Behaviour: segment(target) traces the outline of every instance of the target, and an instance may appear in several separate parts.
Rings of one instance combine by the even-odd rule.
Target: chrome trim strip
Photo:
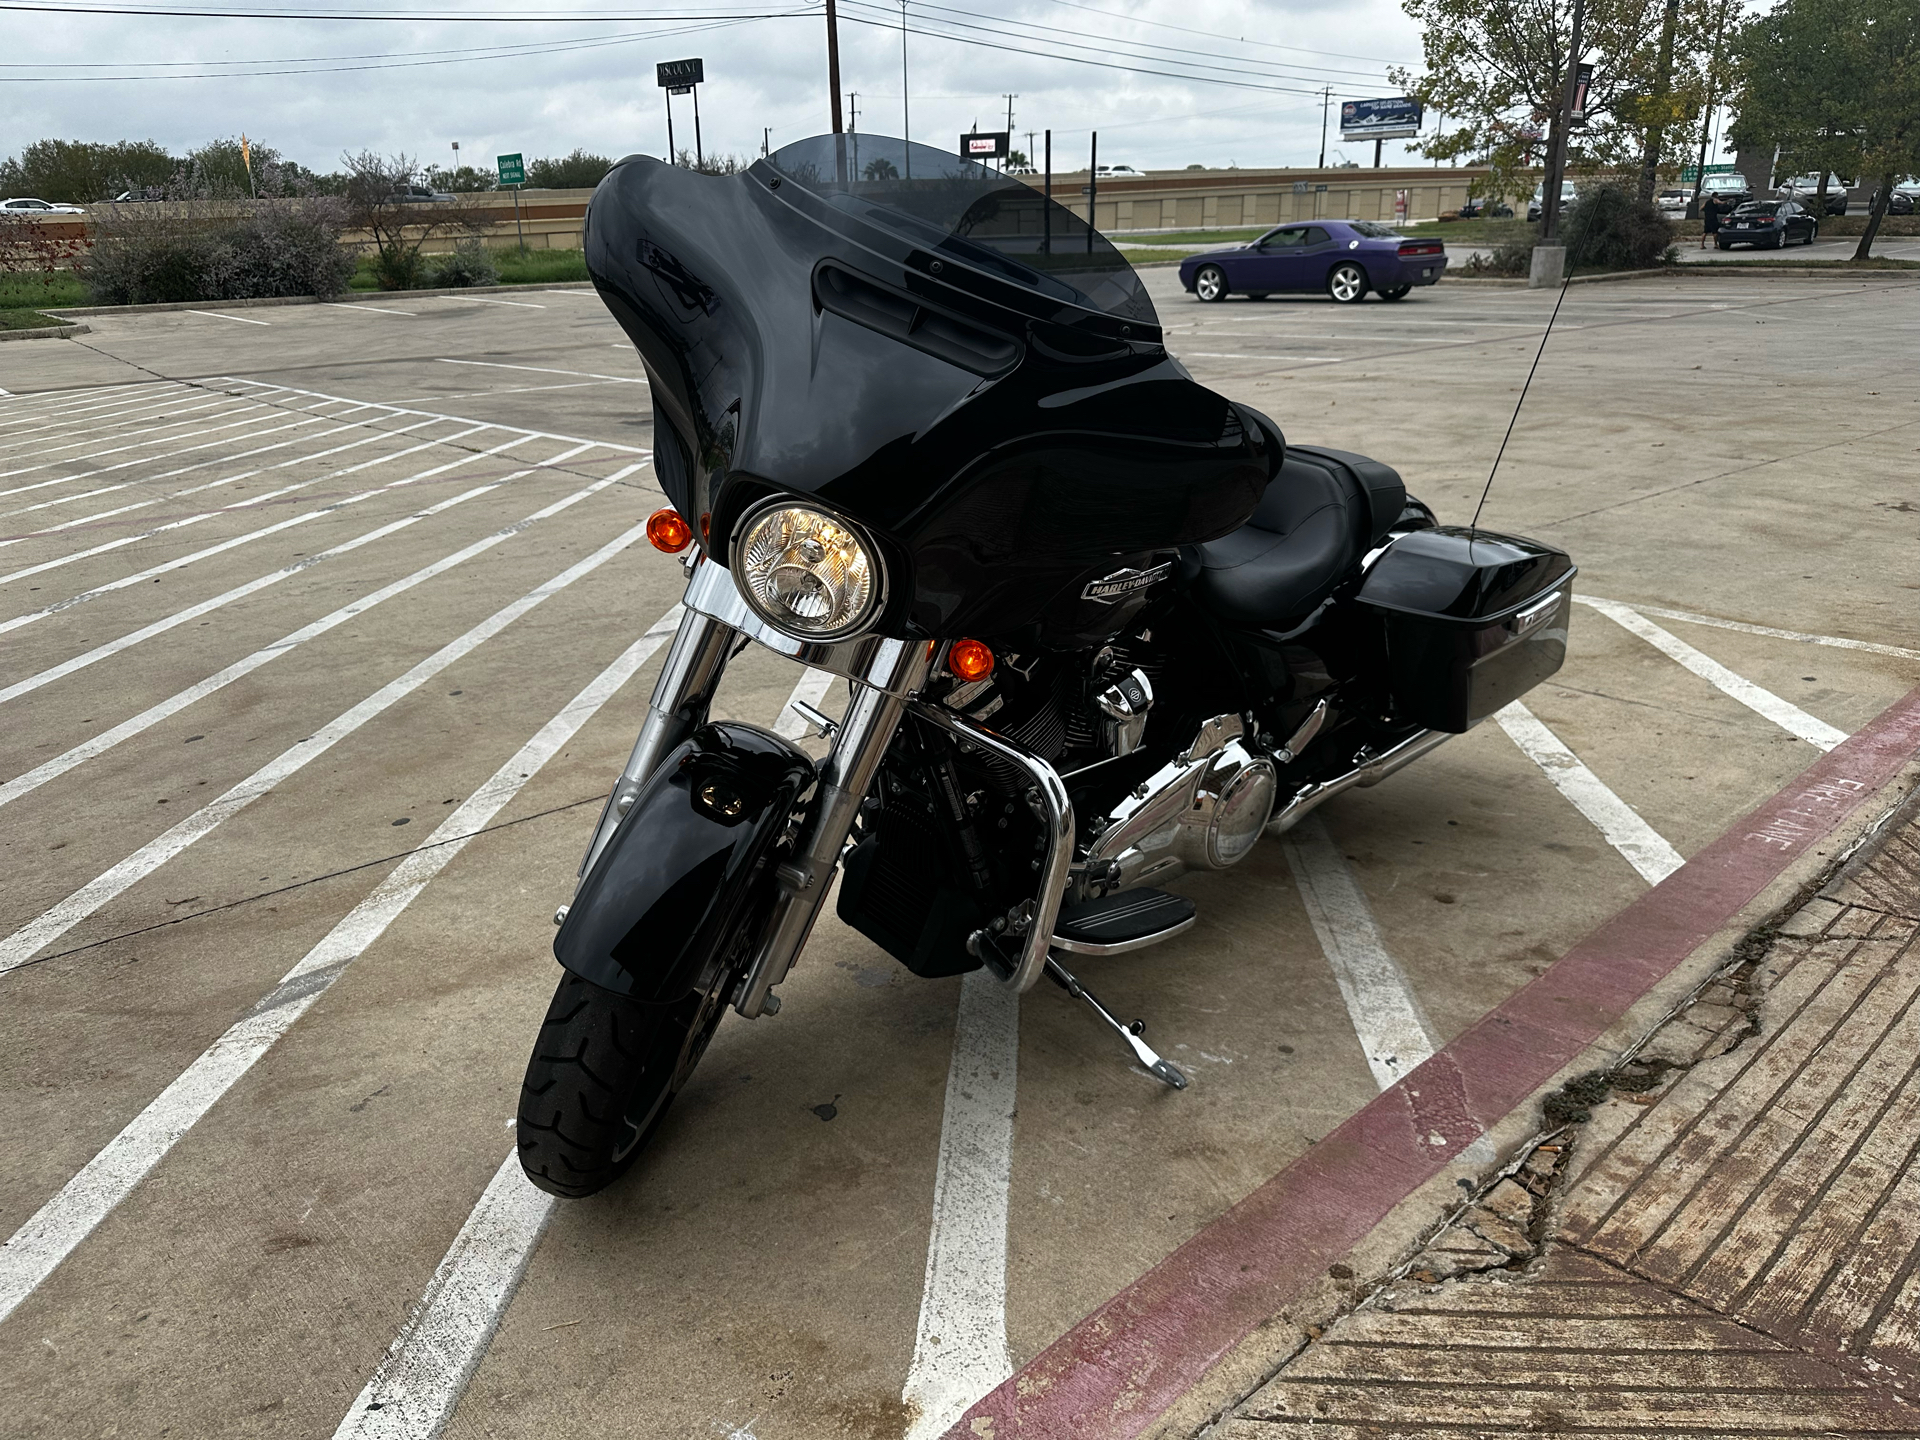
[[[1075,823],[1073,806],[1059,775],[1049,763],[984,727],[956,715],[941,706],[910,699],[907,707],[925,720],[996,755],[1027,775],[1041,802],[1047,845],[1035,899],[1036,909],[1021,958],[1010,975],[999,977],[1021,994],[1031,988],[1044,972],[1058,911],[1063,901],[1073,857]]]
[[[767,624],[740,595],[730,571],[713,560],[703,559],[694,571],[683,602],[688,609],[710,617],[784,657],[900,697],[910,692],[896,687],[901,683],[893,660],[895,647],[902,643],[874,633],[832,643],[800,640]]]
[[[1113,955],[1145,948],[1182,933],[1197,923],[1197,913],[1177,924],[1159,932],[1125,941],[1105,944],[1067,939],[1055,934],[1050,942],[1053,949],[1084,955]]]

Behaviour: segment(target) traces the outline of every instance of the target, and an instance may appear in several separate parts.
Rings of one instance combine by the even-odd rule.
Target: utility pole
[[[1646,134],[1643,151],[1639,195],[1641,201],[1652,202],[1657,181],[1657,172],[1662,153],[1665,123],[1664,110],[1670,97],[1674,45],[1679,0],[1666,0],[1652,103],[1656,108]]]
[[[837,17],[835,0],[826,0],[825,6],[830,97],[831,130],[835,135],[843,133]]]
[[[1546,175],[1543,182],[1541,244],[1551,244],[1556,235],[1566,158],[1570,142],[1571,118],[1579,74],[1585,4],[1583,0],[1573,0],[1571,42],[1566,64],[1566,77],[1553,119]]]
[[[696,131],[696,168],[704,170],[704,160],[701,137],[701,124],[698,103],[698,86],[694,85],[692,89],[694,115]]]
[[[857,102],[857,92],[849,92],[848,98],[849,106],[849,132],[857,132],[858,109]]]
[[[1323,120],[1318,168],[1324,169],[1326,164],[1326,144],[1328,109],[1330,102],[1331,91],[1329,86],[1323,90]]]
[[[1375,154],[1373,164],[1373,168],[1382,168],[1382,162],[1383,138],[1377,137],[1375,143]],[[1673,1],[1677,4],[1677,0]]]
[[[1097,130],[1091,133],[1089,171],[1087,233],[1086,250],[1089,255],[1093,253],[1094,242],[1097,189]]]
[[[1051,198],[1052,186],[1051,161],[1051,129],[1046,129],[1045,134],[1045,157],[1044,161],[1042,217],[1043,221],[1043,237],[1042,254],[1051,254],[1051,211],[1053,207]]]
[[[1027,157],[1027,164],[1031,167],[1035,132],[1027,132],[1028,144],[1024,152]]]
[[[770,155],[770,127],[763,127],[763,157]]]
[[[1717,83],[1722,41],[1732,0],[1723,0],[1707,77],[1708,85],[1705,108],[1702,114],[1701,141],[1694,188],[1686,213],[1688,219],[1699,219],[1701,212],[1701,197],[1713,118],[1718,101],[1714,88]]]
[[[910,147],[910,109],[908,75],[908,31],[907,0],[900,0],[902,45],[903,125],[902,138]],[[905,157],[907,178],[910,178],[910,151]]]

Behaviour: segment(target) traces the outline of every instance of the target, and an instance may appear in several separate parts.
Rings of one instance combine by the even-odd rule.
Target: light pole
[[[1318,168],[1324,169],[1326,164],[1326,143],[1328,108],[1330,104],[1331,89],[1328,87],[1323,90],[1323,119]]]
[[[831,130],[835,135],[843,133],[843,129],[836,5],[835,0],[825,0],[830,98]]]

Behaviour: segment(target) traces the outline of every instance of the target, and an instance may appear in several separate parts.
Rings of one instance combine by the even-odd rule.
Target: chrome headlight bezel
[[[868,529],[836,509],[808,497],[789,494],[772,496],[750,507],[730,529],[728,567],[741,598],[758,618],[779,633],[805,643],[833,643],[854,638],[872,630],[887,607],[890,579],[884,555]],[[755,586],[744,571],[749,538],[762,521],[776,511],[798,511],[816,515],[847,533],[865,558],[872,577],[869,599],[861,612],[843,624],[827,629],[802,629],[795,626],[790,617],[772,612],[763,602]]]

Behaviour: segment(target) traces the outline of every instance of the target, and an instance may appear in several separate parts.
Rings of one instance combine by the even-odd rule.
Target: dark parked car
[[[1511,205],[1502,200],[1483,197],[1471,197],[1459,207],[1457,212],[1458,218],[1463,220],[1483,218],[1512,218],[1514,214]]]
[[[1812,213],[1793,201],[1756,201],[1739,206],[1730,218],[1722,222],[1716,238],[1717,249],[1726,250],[1737,244],[1748,244],[1776,248],[1795,242],[1811,244],[1818,234],[1818,221]]]
[[[1906,217],[1915,213],[1916,201],[1920,201],[1920,182],[1909,179],[1895,185],[1890,193],[1885,214]],[[1877,186],[1868,196],[1869,212],[1878,199],[1879,191]]]
[[[1406,238],[1387,226],[1371,222],[1332,220],[1278,227],[1251,244],[1189,256],[1180,266],[1181,284],[1203,301],[1220,301],[1233,292],[1257,299],[1276,291],[1324,291],[1339,303],[1356,303],[1371,290],[1390,302],[1404,298],[1414,286],[1436,284],[1446,264],[1444,245],[1438,240]]]

